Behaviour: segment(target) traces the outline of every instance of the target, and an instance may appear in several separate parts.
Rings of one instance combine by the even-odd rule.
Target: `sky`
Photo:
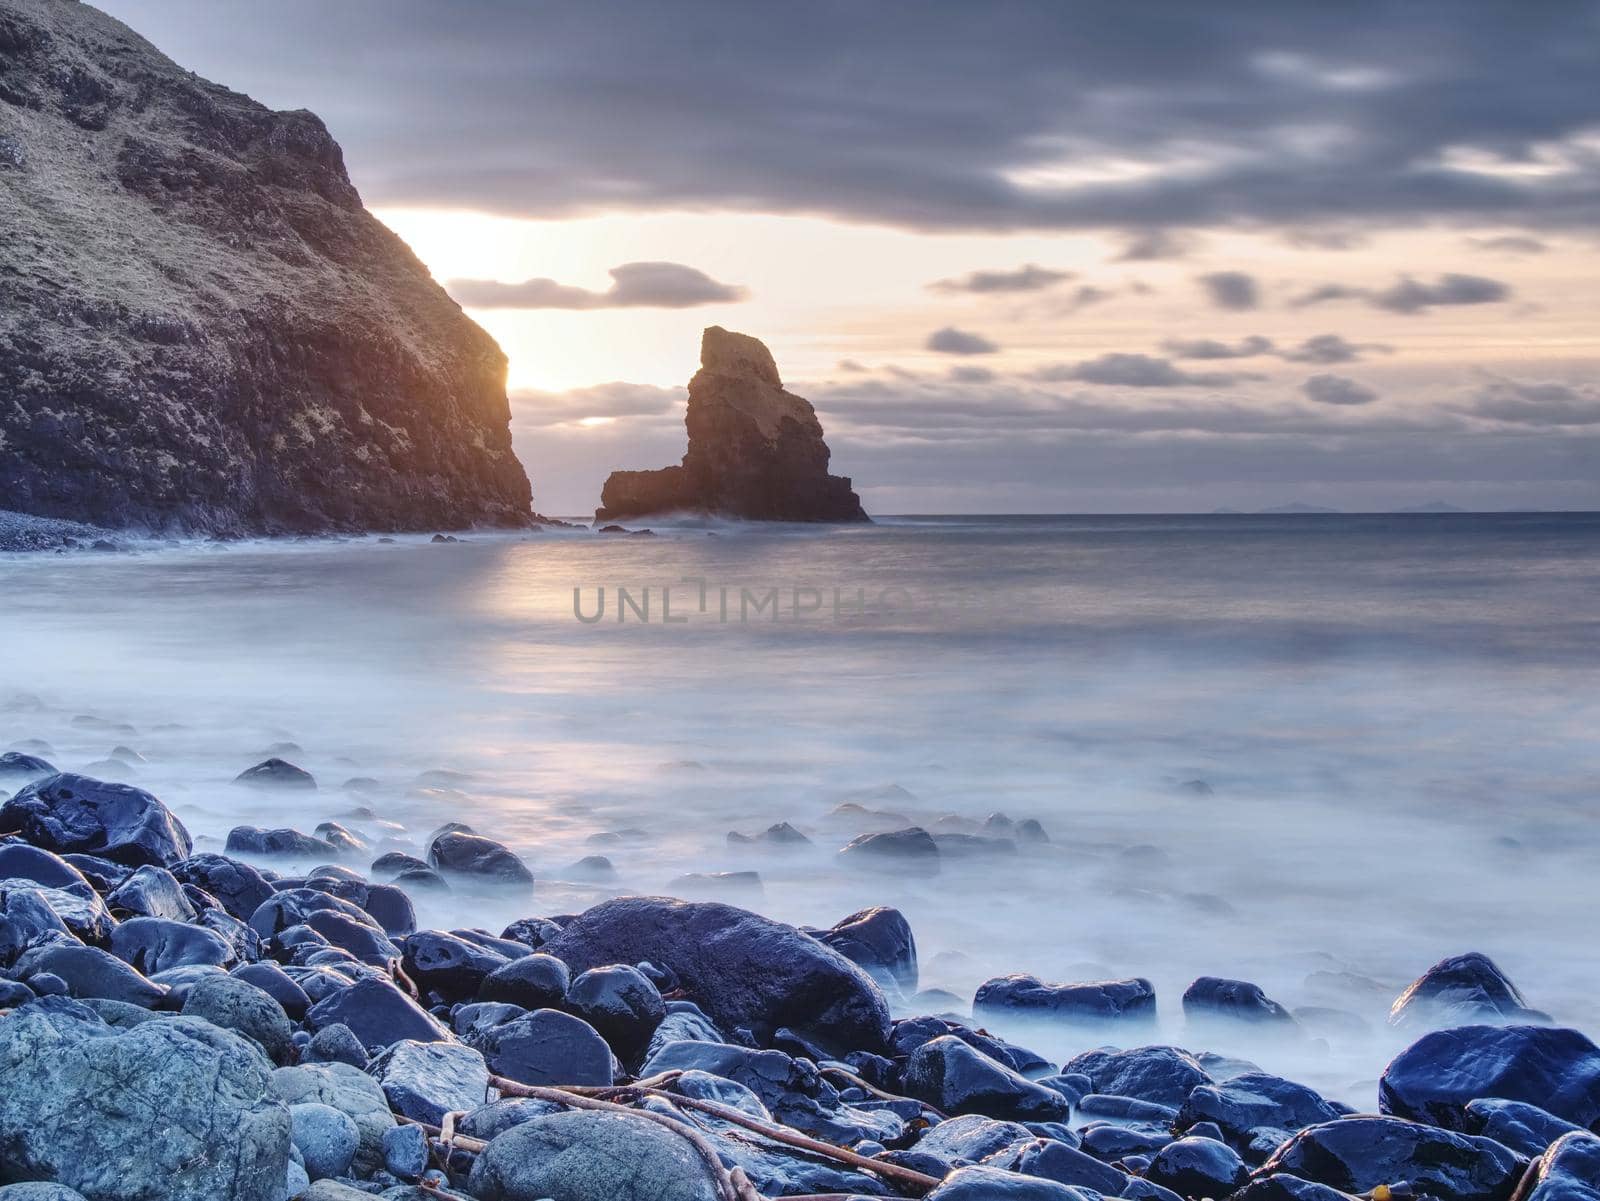
[[[839,472],[853,477],[869,512],[1168,512],[1306,504],[1372,511],[1441,501],[1473,509],[1600,507],[1600,0],[1362,2],[1083,0],[540,3],[533,0],[103,0],[100,4],[187,67],[276,108],[311,108],[331,129],[363,198],[507,351],[515,442],[544,513],[588,513],[610,469],[663,466],[682,455],[684,392],[704,325],[720,324],[764,339],[789,386],[816,404]]]

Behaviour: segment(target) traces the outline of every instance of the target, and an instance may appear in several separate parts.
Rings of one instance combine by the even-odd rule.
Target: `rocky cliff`
[[[530,522],[530,484],[511,450],[503,352],[445,294],[402,241],[367,212],[345,171],[341,151],[317,117],[307,112],[277,112],[183,70],[121,24],[77,0],[0,0],[0,508],[114,526],[229,533],[521,525]]]
[[[681,464],[652,471],[617,471],[604,484],[597,522],[678,512],[711,514],[753,520],[839,522],[868,521],[849,479],[828,474],[830,452],[812,404],[784,389],[773,356],[758,339],[713,326],[703,332],[700,369],[690,381],[686,422],[689,446]]]

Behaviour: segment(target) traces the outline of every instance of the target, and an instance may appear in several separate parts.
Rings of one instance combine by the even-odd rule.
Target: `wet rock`
[[[1267,997],[1261,987],[1251,982],[1215,977],[1199,977],[1183,993],[1182,1004],[1186,1018],[1193,1022],[1235,1022],[1291,1028],[1295,1025],[1292,1015],[1281,1005]]]
[[[181,883],[197,886],[216,898],[229,914],[247,922],[255,912],[275,891],[258,869],[246,863],[217,854],[198,853],[172,866],[172,874]]]
[[[548,954],[535,953],[512,960],[497,968],[485,977],[477,995],[483,1001],[503,1002],[530,1010],[558,1006],[565,998],[571,982],[569,971],[565,963]]]
[[[57,773],[57,769],[46,760],[38,756],[18,751],[8,751],[0,755],[0,787],[15,789]]]
[[[236,959],[236,952],[226,939],[215,932],[202,927],[160,918],[140,917],[121,922],[112,933],[110,949],[115,956],[147,976],[178,967],[199,965],[231,967]]]
[[[614,1080],[613,1055],[607,1043],[591,1025],[579,1018],[553,1009],[543,1009],[475,1033],[468,1041],[483,1054],[491,1073],[531,1085],[572,1084],[609,1086]]]
[[[368,1071],[380,1084],[392,1110],[406,1117],[438,1126],[447,1112],[472,1110],[483,1103],[489,1088],[489,1073],[483,1055],[473,1047],[441,1042],[424,1043],[406,1040],[392,1044],[372,1061]]]
[[[289,1107],[292,1129],[292,1140],[307,1174],[312,1181],[344,1175],[348,1171],[361,1143],[360,1132],[353,1119],[338,1109],[319,1102],[306,1102]]]
[[[416,929],[416,915],[411,901],[402,889],[392,885],[376,884],[368,887],[366,901],[363,907],[390,938],[410,936]]]
[[[603,881],[615,879],[617,875],[616,868],[608,857],[601,855],[590,855],[582,858],[568,868],[566,873],[575,879],[584,880]]]
[[[181,922],[194,922],[196,913],[178,880],[167,869],[146,865],[135,870],[105,898],[106,905],[116,917],[141,916],[163,918]]]
[[[567,1201],[617,1201],[626,1197],[648,1198],[652,1201],[719,1201],[719,1191],[710,1170],[686,1140],[648,1119],[628,1114],[568,1112],[535,1118],[494,1137],[472,1168],[467,1190],[480,1201],[540,1201],[549,1197]]]
[[[383,1165],[383,1135],[397,1124],[378,1083],[362,1071],[343,1063],[303,1063],[272,1072],[269,1086],[273,1095],[287,1106],[316,1102],[332,1106],[354,1121],[359,1135],[359,1144],[353,1163],[354,1170],[361,1174],[370,1173]]]
[[[1281,1173],[1258,1176],[1232,1196],[1231,1201],[1352,1201],[1351,1195],[1328,1186]]]
[[[99,948],[67,944],[41,946],[24,954],[16,965],[15,974],[26,982],[42,974],[52,975],[65,982],[70,996],[77,998],[101,998],[120,1001],[146,1008],[154,1008],[166,994],[166,989],[151,983],[121,959]]]
[[[403,852],[392,851],[381,855],[371,863],[370,869],[374,876],[392,879],[407,871],[430,871],[428,864],[420,858]]]
[[[230,974],[261,990],[274,999],[292,1021],[300,1021],[309,1007],[310,1001],[303,989],[276,964],[269,962],[260,962],[237,966]]]
[[[283,1009],[273,997],[246,981],[226,974],[209,975],[192,986],[184,1000],[181,1011],[184,1016],[201,1019],[240,1035],[260,1047],[270,1060],[279,1065],[289,1062],[293,1054],[291,1025]]]
[[[357,905],[319,889],[303,888],[290,888],[274,893],[248,917],[249,924],[263,940],[270,940],[292,927],[306,925],[312,914],[321,911],[333,911],[358,924],[367,926],[380,937],[381,931],[373,918]]]
[[[562,931],[562,925],[546,918],[528,917],[513,922],[502,931],[501,938],[519,943],[534,950],[542,949],[545,944],[557,936]]]
[[[315,779],[310,773],[281,758],[272,757],[240,773],[233,783],[254,787],[309,791],[317,789]]]
[[[104,945],[109,942],[115,921],[97,894],[86,885],[73,885],[68,888],[50,888],[25,880],[0,880],[0,963],[11,963],[26,949],[53,939],[62,932],[91,945]]]
[[[1107,1022],[1153,1022],[1156,1012],[1156,997],[1153,985],[1145,978],[1079,983],[1047,984],[1032,975],[1015,974],[989,980],[979,987],[973,1001],[974,1016],[993,1018],[1051,1018],[1078,1024],[1097,1024]]]
[[[726,839],[730,845],[760,845],[773,848],[794,848],[812,845],[812,840],[787,822],[779,822],[755,835],[746,835],[736,832],[729,832]]]
[[[1001,1168],[1021,1175],[1041,1178],[1076,1187],[1090,1189],[1107,1196],[1121,1196],[1131,1180],[1126,1174],[1090,1156],[1073,1146],[1049,1139],[1036,1138],[1031,1141],[1014,1145],[985,1159],[987,1166]]]
[[[531,887],[534,879],[532,873],[518,856],[500,843],[470,833],[448,831],[433,838],[429,845],[428,864],[440,872],[468,876],[481,881]]]
[[[1364,1193],[1381,1184],[1406,1181],[1419,1191],[1458,1201],[1506,1201],[1527,1165],[1524,1159],[1495,1142],[1393,1117],[1351,1116],[1301,1130],[1279,1148],[1261,1169],[1262,1176],[1282,1172],[1350,1193]]]
[[[1524,1194],[1526,1201],[1600,1201],[1600,1138],[1585,1131],[1566,1134],[1546,1151],[1531,1180],[1531,1189]]]
[[[1530,1024],[1550,1021],[1547,1015],[1529,1008],[1517,988],[1488,957],[1475,952],[1440,960],[1404,990],[1394,1002],[1388,1020],[1390,1025],[1406,1029],[1443,1028],[1475,1024]]]
[[[653,1058],[667,1044],[676,1041],[722,1043],[726,1041],[722,1032],[693,1002],[677,1000],[665,1002],[665,1015],[652,1035],[645,1053],[647,1059]]]
[[[359,836],[337,821],[325,821],[314,827],[314,835],[343,852],[358,852],[367,850],[367,843]]]
[[[1092,1093],[1081,1097],[1074,1107],[1084,1120],[1106,1120],[1133,1127],[1151,1127],[1166,1130],[1175,1120],[1179,1111],[1174,1107],[1117,1095]]]
[[[761,1038],[786,1025],[840,1050],[881,1050],[889,1030],[888,1008],[881,992],[868,975],[844,957],[789,926],[728,905],[633,897],[606,902],[575,918],[543,947],[579,972],[608,964],[649,962],[672,973],[718,1027],[729,1031],[746,1028]]]
[[[982,1165],[973,1165],[960,1168],[946,1177],[938,1187],[926,1195],[926,1201],[1084,1201],[1084,1195],[1067,1186],[1048,1180],[1025,1176]]]
[[[1470,1101],[1464,1110],[1465,1132],[1490,1138],[1529,1158],[1538,1157],[1556,1140],[1580,1127],[1561,1119],[1534,1105],[1523,1102],[1486,1098]]]
[[[429,1146],[425,1132],[416,1125],[402,1125],[387,1131],[383,1140],[384,1167],[388,1172],[402,1180],[415,1181],[427,1170],[429,1159]]]
[[[830,929],[806,931],[865,970],[882,985],[897,987],[907,995],[916,992],[918,983],[918,965],[915,939],[909,923],[897,909],[877,907],[855,913],[843,919]]]
[[[268,1063],[251,1044],[206,1023],[179,1017],[147,1022],[125,1032],[114,1031],[84,1011],[43,1009],[35,1002],[0,1022],[0,1131],[8,1176],[52,1180],[94,1198],[159,1197],[169,1201],[279,1201],[288,1163],[289,1116],[268,1091]],[[66,1119],[40,1120],[46,1115],[71,1115]]]
[[[1528,1025],[1497,1027],[1480,1025],[1430,1032],[1399,1054],[1386,1068],[1379,1082],[1380,1111],[1460,1131],[1466,1126],[1466,1106],[1475,1099],[1488,1098],[1528,1102],[1574,1124],[1589,1127],[1600,1119],[1600,1049],[1578,1030]]]
[[[488,1141],[507,1130],[538,1117],[567,1111],[556,1103],[530,1098],[506,1098],[475,1107],[458,1122],[457,1129],[466,1136]]]
[[[423,892],[446,893],[451,891],[450,885],[436,872],[430,868],[403,870],[393,881],[396,886],[406,890]]]
[[[114,863],[99,856],[77,853],[69,853],[61,856],[62,860],[70,864],[83,874],[95,891],[103,895],[113,890],[133,869],[128,866]]]
[[[366,1050],[350,1029],[341,1023],[335,1023],[318,1030],[305,1044],[301,1053],[301,1063],[343,1063],[364,1071],[368,1067],[369,1057]]]
[[[881,868],[891,866],[924,874],[937,874],[940,864],[940,848],[931,834],[918,826],[904,829],[863,834],[854,839],[838,852],[839,859]]]
[[[455,935],[435,930],[424,930],[410,936],[404,941],[403,966],[408,977],[424,992],[432,994],[445,1004],[459,1003],[475,998],[487,977],[509,962],[505,957]]]
[[[0,806],[0,833],[18,833],[29,843],[58,854],[79,853],[92,854],[126,866],[154,865],[168,867],[187,857],[191,849],[190,837],[180,821],[152,794],[128,785],[104,782],[84,776],[64,773],[33,781]]]
[[[1179,1048],[1168,1046],[1145,1046],[1124,1051],[1101,1049],[1085,1052],[1068,1061],[1061,1070],[1065,1074],[1081,1073],[1089,1078],[1096,1093],[1123,1096],[1174,1108],[1181,1106],[1195,1088],[1213,1083],[1212,1079],[1195,1058]]]
[[[1342,1115],[1342,1110],[1306,1086],[1265,1073],[1246,1073],[1221,1082],[1202,1085],[1193,1090],[1181,1104],[1176,1128],[1187,1130],[1201,1123],[1211,1122],[1236,1146],[1246,1146],[1258,1131],[1263,1129],[1288,1133],[1333,1120]]]
[[[409,1039],[426,1042],[449,1040],[449,1035],[432,1016],[386,980],[365,979],[330,994],[310,1007],[305,1018],[314,1031],[337,1023],[347,1026],[369,1052],[375,1052],[398,1040]]]
[[[1166,1145],[1156,1153],[1143,1176],[1147,1181],[1170,1189],[1185,1197],[1223,1197],[1232,1193],[1248,1180],[1250,1173],[1244,1162],[1234,1150],[1223,1142],[1201,1137],[1184,1137]]]
[[[943,1036],[920,1046],[912,1055],[905,1068],[905,1086],[907,1093],[949,1114],[978,1114],[999,1119],[1022,1121],[1052,1121],[1066,1118],[1070,1108],[1061,1094],[1033,1083],[999,1062],[988,1057],[953,1036]]]
[[[337,849],[330,843],[292,828],[266,829],[246,825],[233,828],[227,836],[225,851],[230,854],[247,854],[301,858],[330,856],[337,853]]]
[[[1080,1128],[1081,1148],[1088,1154],[1107,1163],[1126,1162],[1129,1156],[1151,1156],[1173,1139],[1170,1133],[1161,1127],[1127,1125],[1116,1122],[1101,1121],[1088,1124]]]
[[[50,888],[68,888],[75,885],[87,886],[89,882],[80,869],[61,857],[46,850],[23,843],[0,844],[0,880],[29,880]]]
[[[572,981],[564,1008],[585,1020],[598,1031],[620,1058],[626,1062],[636,1062],[643,1053],[653,1033],[665,1015],[665,1006],[657,987],[636,968],[621,965],[589,969]]]

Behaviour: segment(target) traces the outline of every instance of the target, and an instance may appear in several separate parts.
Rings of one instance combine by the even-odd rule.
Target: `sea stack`
[[[784,389],[775,361],[765,345],[753,337],[713,326],[703,332],[700,369],[689,382],[686,418],[688,447],[681,464],[654,470],[613,472],[604,485],[597,523],[680,512],[751,520],[806,522],[860,522],[869,520],[848,478],[828,474],[830,452],[814,409],[808,401]]]
[[[448,296],[403,241],[365,210],[334,140],[315,114],[277,111],[185,71],[125,26],[86,4],[46,0],[0,0],[0,448],[0,508],[112,527],[222,534],[520,526],[532,521],[529,483],[511,448],[504,353]]]

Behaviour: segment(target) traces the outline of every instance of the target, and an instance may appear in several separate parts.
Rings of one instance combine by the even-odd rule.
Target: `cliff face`
[[[0,508],[116,526],[229,533],[524,525],[530,521],[530,486],[511,448],[503,352],[445,294],[402,241],[364,210],[334,140],[310,112],[276,112],[182,70],[121,24],[77,0],[0,0]]]
[[[688,448],[681,464],[652,471],[614,471],[604,485],[597,522],[675,512],[704,513],[753,520],[838,522],[869,521],[848,478],[828,474],[830,454],[812,404],[784,389],[775,363],[768,349],[757,339],[713,326],[704,330],[700,369],[690,382],[687,414]]]

